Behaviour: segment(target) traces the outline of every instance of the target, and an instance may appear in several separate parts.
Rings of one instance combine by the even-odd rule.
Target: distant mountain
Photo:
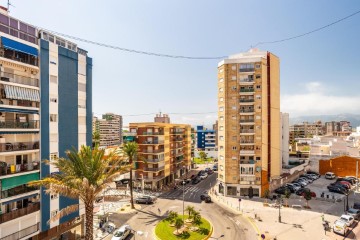
[[[338,121],[344,121],[342,120],[348,121],[350,122],[352,127],[354,128],[358,126],[360,126],[360,114],[340,114],[336,115],[321,115],[305,116],[301,116],[292,118],[290,117],[290,125],[305,122],[312,122],[320,120],[323,122]]]

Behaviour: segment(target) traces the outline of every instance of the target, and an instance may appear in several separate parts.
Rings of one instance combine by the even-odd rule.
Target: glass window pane
[[[27,32],[31,35],[36,36],[36,29],[34,27],[28,26],[28,28]]]
[[[18,31],[13,29],[10,29],[10,35],[17,37],[18,37]]]
[[[14,19],[10,18],[10,26],[16,29],[18,29],[18,21]]]
[[[0,22],[5,25],[8,26],[9,26],[9,18],[6,16],[2,14],[0,14]]]
[[[9,28],[5,26],[1,25],[0,26],[0,31],[5,33],[8,34],[9,34]]]
[[[24,32],[27,32],[27,25],[21,22],[20,23],[20,30]]]

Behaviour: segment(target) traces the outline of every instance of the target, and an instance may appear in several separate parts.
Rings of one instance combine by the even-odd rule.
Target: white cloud
[[[321,84],[315,83],[317,84],[312,83],[315,89],[308,89],[309,92],[307,93],[292,95],[281,95],[281,111],[290,113],[290,117],[294,117],[304,115],[324,115],[346,113],[356,113],[360,112],[360,96],[338,96],[327,94],[321,91],[312,91],[317,88],[321,88]],[[306,86],[311,87],[311,83]]]

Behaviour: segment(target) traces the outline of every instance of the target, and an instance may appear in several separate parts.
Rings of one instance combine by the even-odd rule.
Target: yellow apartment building
[[[230,56],[218,63],[218,127],[219,191],[227,196],[247,196],[251,190],[254,196],[261,196],[269,186],[269,180],[281,174],[280,104],[280,77],[279,58],[270,52],[253,49],[248,52]]]
[[[174,180],[185,174],[190,170],[191,162],[191,126],[183,124],[162,123],[156,122],[149,122],[145,123],[130,123],[129,127],[131,133],[136,133],[135,141],[138,143],[139,147],[138,157],[135,163],[135,179],[144,179],[145,188],[150,189],[161,189],[163,185],[174,182]]]

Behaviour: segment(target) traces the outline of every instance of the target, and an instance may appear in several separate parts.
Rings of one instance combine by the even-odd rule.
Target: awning
[[[4,48],[20,52],[21,52],[31,55],[38,57],[38,50],[35,48],[27,45],[10,39],[5,37],[1,37],[2,44]]]
[[[40,94],[38,90],[34,89],[25,88],[11,85],[4,84],[6,98],[10,99],[27,100],[31,101],[40,102]]]
[[[13,202],[19,201],[21,200],[30,198],[35,197],[40,194],[37,193],[36,194],[32,194],[27,196],[24,196],[20,198],[17,198],[7,201],[0,203],[3,205],[9,204]]]
[[[32,114],[39,114],[39,111],[37,110],[32,110],[18,109],[14,109],[10,108],[0,107],[0,112],[13,112],[17,113]]]
[[[24,175],[8,178],[2,179],[1,182],[2,187],[1,191],[3,191],[20,186],[26,184],[31,181],[38,180],[39,180],[39,173],[34,173],[30,174]]]

